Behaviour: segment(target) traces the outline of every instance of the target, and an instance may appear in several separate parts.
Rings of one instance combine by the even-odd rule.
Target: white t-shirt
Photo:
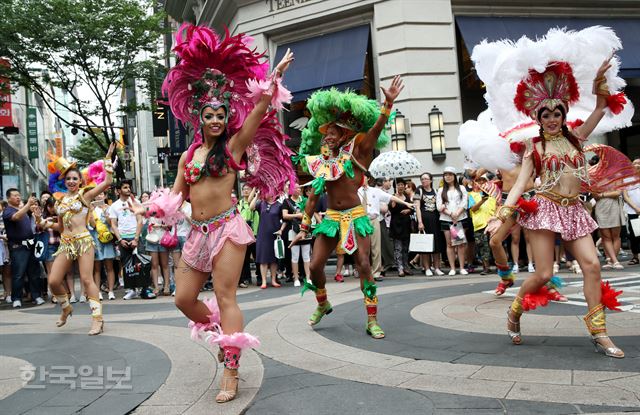
[[[640,207],[640,188],[633,188],[635,189],[628,190],[627,193],[632,202],[636,207]],[[636,214],[638,213],[625,202],[624,205],[624,209],[625,213],[630,214]]]
[[[187,219],[182,219],[177,225],[177,237],[187,237],[191,229],[191,225]],[[181,209],[185,216],[190,218],[192,214],[192,208],[190,203],[185,201],[182,206]]]
[[[121,238],[134,238],[136,233],[137,223],[136,215],[130,210],[128,204],[120,199],[113,202],[109,209],[109,219],[117,219],[117,225]]]
[[[370,219],[374,220],[378,218],[381,213],[380,209],[381,203],[388,204],[391,199],[391,195],[387,193],[381,189],[367,186],[366,191],[367,213]],[[365,187],[360,187],[358,190],[358,194],[363,204],[364,202]]]
[[[468,195],[464,186],[460,186],[461,194],[455,189],[448,190],[447,195],[448,202],[444,205],[449,212],[454,212],[463,207],[462,213],[457,218],[458,221],[467,218]],[[441,210],[443,205],[442,200],[442,193],[444,188],[439,188],[437,194],[436,203],[437,207],[440,212],[440,221],[453,222],[451,216],[444,214]]]

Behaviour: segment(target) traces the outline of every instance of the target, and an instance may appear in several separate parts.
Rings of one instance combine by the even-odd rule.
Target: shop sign
[[[265,0],[265,2],[269,7],[269,12],[279,11],[285,9],[296,7],[314,0]]]
[[[12,112],[11,96],[10,89],[10,85],[7,78],[3,77],[0,77],[0,127],[13,127]],[[8,68],[9,64],[7,60],[1,59],[0,58],[0,65],[7,66]]]
[[[29,159],[39,159],[38,150],[38,139],[37,116],[37,109],[33,107],[27,107],[27,135],[28,153]]]

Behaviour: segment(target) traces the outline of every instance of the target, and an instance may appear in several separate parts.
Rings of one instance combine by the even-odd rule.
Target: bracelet
[[[112,167],[108,166],[104,168],[105,172],[109,175],[112,175],[114,171]]]
[[[517,211],[517,206],[504,205],[499,208],[499,209],[496,215],[497,218],[504,223],[505,222],[510,218],[513,217],[514,213]]]
[[[300,229],[302,232],[309,233],[311,231],[311,227],[310,225],[305,223],[301,223],[300,225]]]
[[[596,95],[605,96],[609,96],[610,94],[609,88],[605,77],[603,76],[594,79],[593,89],[592,93]]]
[[[388,119],[390,116],[391,112],[391,108],[386,106],[387,105],[383,104],[380,109],[380,111],[381,115],[385,115]]]

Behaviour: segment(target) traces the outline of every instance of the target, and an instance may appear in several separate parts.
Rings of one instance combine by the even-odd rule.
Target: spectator
[[[625,202],[624,209],[628,217],[627,225],[629,237],[630,247],[633,257],[628,263],[628,265],[635,265],[640,264],[638,256],[640,252],[640,235],[636,235],[633,229],[632,223],[631,221],[638,218],[640,214],[640,188],[637,187],[630,190],[625,190],[623,193],[623,197]],[[640,159],[635,159],[633,164],[640,163]]]
[[[436,201],[440,217],[441,228],[445,235],[445,239],[447,244],[447,255],[451,269],[448,275],[452,276],[456,274],[455,259],[457,254],[460,266],[460,275],[466,275],[468,274],[464,266],[465,262],[465,257],[466,243],[460,244],[456,246],[452,245],[450,228],[467,218],[467,214],[468,196],[465,188],[458,183],[455,168],[447,166],[444,170],[444,184],[442,188],[438,189],[438,193]]]
[[[482,262],[483,268],[481,275],[487,275],[489,272],[489,264],[491,257],[488,235],[484,232],[489,220],[495,215],[497,202],[495,198],[491,196],[486,192],[484,187],[488,181],[486,174],[479,177],[475,182],[473,186],[473,191],[469,193],[470,211],[472,219],[473,225],[475,244],[480,258]]]
[[[369,179],[369,185],[362,186],[358,191],[359,196],[367,210],[367,214],[375,231],[371,235],[371,257],[372,271],[375,281],[382,281],[382,258],[381,221],[383,218],[381,211],[383,205],[386,207],[393,198],[398,203],[405,203],[402,199],[396,198],[384,191],[379,187],[372,187],[377,180]]]
[[[412,275],[409,269],[408,260],[408,251],[411,229],[412,199],[405,194],[405,183],[403,179],[396,179],[396,192],[395,197],[403,201],[405,203],[400,203],[393,199],[389,204],[389,209],[391,216],[389,231],[390,236],[393,240],[394,246],[394,255],[399,277],[403,277],[406,275]]]
[[[45,190],[41,192],[41,193],[39,201],[40,201],[40,206],[44,208],[45,205],[48,199],[50,199],[52,196],[51,192],[47,190]]]
[[[238,204],[239,211],[244,220],[251,228],[255,238],[258,233],[260,214],[255,209],[257,198],[257,190],[244,183],[242,190],[242,197]],[[256,261],[256,242],[247,245],[243,266],[239,283],[239,288],[246,288],[250,285],[252,280],[251,271],[251,258]],[[256,269],[256,285],[261,286],[261,274],[259,265]]]
[[[2,276],[2,280],[4,292],[4,301],[8,303],[12,303],[11,294],[11,274],[8,248],[7,243],[8,240],[3,220],[0,220],[0,275]],[[2,218],[2,214],[7,205],[6,201],[0,199],[0,218]]]
[[[166,232],[173,232],[173,226],[165,225],[162,219],[151,217],[147,223],[147,235],[145,243],[146,251],[151,255],[151,275],[154,295],[160,295],[159,281],[160,271],[163,279],[164,291],[170,291],[169,282],[170,278],[169,271],[169,253],[167,249],[159,243]]]
[[[394,262],[393,245],[392,241],[389,235],[390,215],[388,208],[388,202],[384,203],[381,203],[380,210],[380,246],[382,266],[382,270],[380,273],[380,278],[384,277],[387,270],[392,267]],[[388,194],[393,195],[390,179],[376,179],[376,187]]]
[[[28,278],[32,301],[33,299],[38,306],[44,303],[40,292],[39,279],[41,271],[40,266],[34,255],[34,233],[29,212],[38,202],[35,196],[31,196],[23,206],[20,193],[16,188],[11,188],[6,191],[8,205],[2,213],[10,255],[12,282],[11,298],[13,307],[18,308],[22,306],[22,295],[24,280]]]
[[[302,210],[307,199],[302,197],[302,189],[300,185],[296,185],[294,193],[284,201],[282,215],[286,225],[283,231],[288,234],[284,245],[289,246],[289,241],[293,240],[300,230],[300,224],[303,215]],[[292,274],[295,288],[301,285],[299,278],[299,264],[300,256],[302,256],[304,270],[306,278],[310,276],[311,245],[312,237],[310,233],[306,233],[306,238],[291,247],[291,262]]]
[[[106,242],[101,242],[97,230],[98,222],[107,227],[109,232],[113,235],[109,226],[109,222],[107,212],[109,206],[105,204],[105,192],[100,192],[92,203],[93,212],[90,217],[91,227],[89,230],[94,240],[95,248],[94,277],[94,281],[99,288],[101,285],[101,277],[103,264],[107,277],[108,300],[116,300],[114,292],[115,276],[113,261],[116,257],[116,254],[113,240]],[[99,292],[99,299],[102,300],[102,292]]]
[[[423,173],[420,178],[421,182],[421,186],[415,194],[414,199],[418,221],[418,227],[419,231],[423,231],[427,234],[433,234],[433,253],[422,254],[422,263],[425,269],[425,276],[433,276],[434,271],[438,277],[445,274],[441,271],[441,254],[445,249],[445,243],[444,236],[440,228],[439,215],[436,204],[437,195],[432,186],[433,178],[430,173]],[[435,269],[431,270],[432,265]]]
[[[600,234],[606,257],[606,263],[601,267],[604,269],[610,268],[619,269],[624,269],[623,265],[618,261],[617,256],[621,246],[620,233],[622,224],[627,222],[624,216],[623,205],[621,198],[621,192],[617,190],[613,190],[593,195],[596,200],[595,211],[595,217],[598,224]]]
[[[282,205],[274,197],[270,197],[266,200],[259,201],[256,205],[256,209],[260,214],[258,233],[256,240],[256,249],[257,255],[256,262],[260,265],[262,282],[261,286],[262,290],[267,288],[267,270],[270,269],[271,285],[277,288],[281,286],[277,280],[277,260],[274,249],[274,242],[277,235],[281,235],[285,224],[281,224],[281,213]]]
[[[118,184],[117,189],[119,193],[119,198],[110,207],[108,213],[111,223],[111,227],[115,240],[119,247],[120,251],[120,256],[121,272],[124,273],[124,267],[138,245],[142,228],[142,217],[133,213],[128,203],[131,196],[131,191],[130,182],[123,181]],[[130,287],[123,299],[127,300],[135,298],[139,296],[137,289],[147,287]],[[124,278],[123,274],[120,278]]]
[[[182,251],[192,226],[191,218],[192,212],[191,202],[186,201],[182,203],[181,209],[184,214],[184,218],[177,223],[177,227],[178,245],[171,252],[173,263],[173,270],[172,275],[175,275],[175,270],[180,262],[182,255]],[[165,283],[163,287],[163,295],[170,295],[175,296],[175,281],[171,278],[168,285]]]

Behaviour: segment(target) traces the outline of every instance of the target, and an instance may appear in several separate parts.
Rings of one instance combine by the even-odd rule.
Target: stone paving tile
[[[73,414],[78,412],[84,408],[81,406],[59,406],[57,407],[50,407],[46,408],[38,407],[32,409],[26,412],[23,412],[22,415],[64,415]]]
[[[405,383],[420,375],[395,370],[357,365],[350,365],[323,372],[323,374],[359,382],[375,384],[383,386],[397,386]]]
[[[545,384],[525,383],[516,383],[505,398],[512,399],[522,399],[546,402],[565,402],[577,404],[592,405],[597,405],[605,403],[609,405],[630,406],[640,407],[640,401],[634,393],[617,388],[609,387],[599,387]]]
[[[391,369],[413,373],[420,374],[439,375],[455,377],[469,377],[480,370],[483,366],[476,365],[454,364],[444,364],[440,362],[435,362],[427,360],[414,360],[394,367]]]
[[[504,367],[492,366],[490,367],[483,367],[471,376],[472,379],[477,379],[498,380],[522,382],[571,385],[572,381],[572,373],[568,370],[530,369],[524,368],[515,369]]]
[[[404,388],[424,390],[430,391],[483,397],[504,398],[513,386],[513,382],[490,380],[480,380],[442,376],[426,375],[418,375],[412,379],[397,386]]]

